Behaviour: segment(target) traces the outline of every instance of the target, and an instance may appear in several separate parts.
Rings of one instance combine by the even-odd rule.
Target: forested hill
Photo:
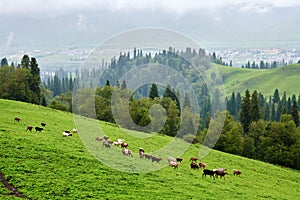
[[[273,96],[275,89],[278,89],[282,96],[285,91],[287,96],[291,96],[295,94],[297,97],[300,93],[300,84],[299,80],[300,68],[300,64],[294,64],[282,67],[278,67],[273,69],[267,69],[263,70],[228,67],[216,65],[220,71],[223,76],[227,96],[230,96],[232,92],[244,94],[245,90],[247,89],[251,91],[257,90],[257,91],[262,93],[266,97]]]

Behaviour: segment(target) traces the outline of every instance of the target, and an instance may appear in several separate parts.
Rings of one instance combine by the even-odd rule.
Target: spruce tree
[[[240,120],[244,130],[244,133],[247,133],[249,131],[249,127],[251,123],[252,119],[251,118],[251,106],[250,93],[248,89],[247,89],[243,98],[241,107]]]
[[[8,66],[8,63],[7,58],[3,58],[1,61],[1,67],[4,66]]]
[[[299,113],[298,108],[296,102],[293,102],[292,108],[291,109],[291,113],[293,120],[298,128],[299,124]]]
[[[151,87],[149,96],[151,99],[158,98],[159,98],[158,88],[156,84],[154,82]]]
[[[24,68],[29,68],[30,64],[30,60],[29,56],[25,54],[22,58],[21,61],[21,67]]]
[[[256,90],[252,93],[251,102],[251,108],[250,112],[251,114],[251,118],[250,116],[251,121],[259,121],[257,120],[261,119],[261,110],[257,92]]]
[[[32,76],[31,77],[30,84],[29,82],[30,88],[34,94],[33,97],[33,102],[31,103],[39,104],[40,102],[41,93],[40,84],[41,86],[40,70],[38,66],[38,64],[35,58],[33,57],[32,56],[30,63],[30,72]]]
[[[275,89],[273,97],[273,103],[278,103],[280,100],[279,92],[278,89]]]

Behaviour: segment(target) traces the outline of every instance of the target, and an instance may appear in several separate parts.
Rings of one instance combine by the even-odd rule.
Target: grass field
[[[89,127],[80,126],[79,135],[75,134],[71,137],[62,137],[61,132],[67,129],[73,129],[75,126],[72,114],[24,103],[5,100],[0,100],[0,142],[1,146],[0,155],[0,171],[4,173],[7,178],[11,178],[9,182],[29,199],[161,199],[300,199],[300,190],[299,186],[300,172],[298,171],[212,150],[206,157],[200,160],[207,163],[209,169],[223,167],[228,168],[229,174],[225,180],[218,179],[202,178],[202,170],[191,170],[189,164],[188,158],[199,155],[200,145],[190,145],[181,157],[184,159],[178,169],[173,169],[167,166],[167,152],[175,156],[176,149],[170,148],[163,152],[159,150],[172,142],[176,145],[186,148],[187,144],[180,140],[175,141],[169,137],[156,134],[150,137],[142,133],[131,131],[130,134],[126,134],[112,124],[81,118],[89,122],[100,125],[102,133],[91,132]],[[109,149],[104,148],[99,141],[95,141],[95,136],[103,134],[109,135],[111,139],[123,138],[130,144],[129,148],[133,150],[134,158],[126,157],[121,154],[121,149],[116,147]],[[138,147],[143,147],[145,151],[164,158],[160,163],[154,163],[150,161],[138,158]],[[26,132],[27,125],[38,126],[42,122],[48,123],[42,132]],[[11,192],[1,185],[0,190],[0,199],[18,199],[17,197],[6,195]],[[232,175],[232,169],[240,169],[243,173],[239,178]],[[19,123],[14,122],[14,117],[23,118]],[[149,173],[136,172],[137,169],[145,169]],[[100,158],[100,162],[96,157]]]
[[[293,65],[289,65],[284,67],[280,67],[272,69],[263,70],[251,69],[246,69],[230,67],[218,66],[218,68],[223,76],[224,83],[227,95],[230,96],[232,92],[240,92],[243,96],[246,89],[249,89],[251,93],[255,90],[265,95],[266,98],[273,95],[276,88],[280,91],[280,96],[282,96],[284,91],[290,96],[294,94],[297,96],[300,94],[300,84],[299,80],[300,68],[300,64],[295,64]]]

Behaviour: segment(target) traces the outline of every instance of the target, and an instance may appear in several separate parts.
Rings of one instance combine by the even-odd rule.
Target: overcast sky
[[[267,12],[274,8],[283,7],[294,7],[300,5],[300,0],[207,0],[135,0],[28,0],[24,1],[16,0],[6,0],[4,1],[0,1],[1,10],[0,15],[25,15],[38,16],[42,14],[44,16],[54,16],[62,14],[66,14],[72,12],[105,10],[108,11],[133,10],[154,10],[172,13],[180,16],[186,14],[187,12],[205,9],[213,10],[214,9],[219,9],[229,7],[236,7],[242,11],[247,11],[255,9],[258,12]]]
[[[259,43],[263,42],[272,43],[279,42],[300,43],[300,27],[298,23],[300,19],[300,0],[294,0],[23,0],[0,0],[0,48],[23,47],[52,46],[73,44],[79,46],[79,44],[97,44],[110,37],[119,33],[133,29],[147,27],[157,27],[171,29],[185,34],[194,39],[205,46],[226,43],[230,46],[234,43],[242,43],[242,47],[246,43]]]

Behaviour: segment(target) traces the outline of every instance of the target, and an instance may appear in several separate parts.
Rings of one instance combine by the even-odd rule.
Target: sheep
[[[62,134],[62,137],[68,137],[73,135],[70,133],[68,133],[64,131]]]

